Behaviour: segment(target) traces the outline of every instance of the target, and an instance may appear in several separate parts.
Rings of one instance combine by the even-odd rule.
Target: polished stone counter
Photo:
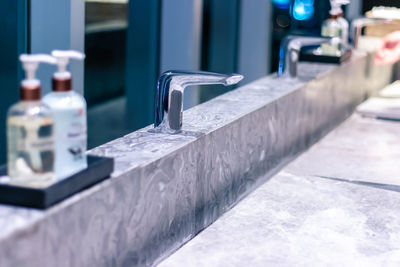
[[[338,66],[322,64],[299,64],[300,77],[296,79],[281,79],[273,75],[265,77],[184,112],[182,134],[170,135],[151,132],[149,127],[137,131],[92,150],[92,154],[114,157],[116,162],[115,171],[110,179],[94,186],[44,211],[0,205],[0,266],[148,266],[169,254],[214,222],[223,214],[293,159],[351,115],[358,104],[365,100],[369,92],[379,89],[390,82],[390,76],[376,71],[369,72],[376,81],[374,89],[366,80],[368,63],[365,57],[356,55],[350,61]],[[388,67],[386,74],[391,74]]]
[[[400,266],[400,194],[399,190],[400,180],[400,122],[395,122],[364,118],[356,114],[349,119],[246,198],[209,227],[159,265],[161,267],[176,266]],[[384,186],[376,183],[382,183],[396,186]]]

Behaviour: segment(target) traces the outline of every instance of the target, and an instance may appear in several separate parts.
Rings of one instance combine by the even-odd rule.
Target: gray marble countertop
[[[227,213],[168,258],[158,265],[163,267],[172,266],[400,266],[400,194],[396,188],[381,186],[374,183],[384,183],[396,186],[400,184],[400,139],[400,123],[366,118],[354,113],[353,116],[255,191]]]

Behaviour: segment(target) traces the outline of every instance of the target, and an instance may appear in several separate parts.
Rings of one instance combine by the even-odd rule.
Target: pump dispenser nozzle
[[[35,78],[35,73],[40,63],[56,64],[56,59],[51,56],[44,54],[32,54],[34,55],[26,54],[22,54],[19,58],[22,64],[22,66],[25,72],[25,79],[21,83],[20,92],[20,96],[22,100],[39,100],[41,96],[41,84],[39,80]]]
[[[339,16],[343,14],[343,11],[341,7],[342,5],[346,5],[350,3],[350,1],[348,0],[330,0],[331,6],[331,8],[330,12],[329,12],[331,16]]]
[[[86,57],[84,54],[78,51],[70,50],[52,50],[52,56],[56,59],[58,67],[58,71],[54,73],[53,78],[53,91],[68,91],[72,89],[72,78],[71,73],[66,69],[70,59],[82,60]]]
[[[35,54],[31,55],[27,54],[22,54],[19,58],[22,64],[22,66],[25,72],[25,78],[22,82],[22,85],[31,87],[34,86],[40,86],[40,82],[39,80],[35,78],[35,73],[39,65],[39,63],[43,63],[56,64],[56,59],[48,55],[44,54]]]

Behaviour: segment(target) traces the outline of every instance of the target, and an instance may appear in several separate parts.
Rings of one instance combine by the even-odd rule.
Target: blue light
[[[288,9],[290,6],[290,0],[273,0],[272,2],[274,3],[277,8],[284,9]]]
[[[295,0],[293,8],[293,15],[294,19],[302,21],[311,19],[313,17],[314,13],[314,0]]]

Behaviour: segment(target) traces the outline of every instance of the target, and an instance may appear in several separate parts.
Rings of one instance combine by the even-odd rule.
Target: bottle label
[[[322,36],[329,37],[341,37],[342,35],[342,31],[341,29],[336,27],[331,27],[326,26],[322,27]]]
[[[8,126],[8,133],[9,145],[8,150],[9,157],[8,161],[10,166],[9,171],[11,176],[18,174],[42,173],[53,172],[54,162],[54,146],[53,125],[51,120],[42,118],[34,118],[27,121],[23,118],[19,117],[13,117],[9,119]]]
[[[74,109],[68,109],[56,110],[54,111],[56,140],[56,163],[55,167],[57,178],[63,178],[83,169],[87,166],[86,155],[85,155],[87,144],[86,114],[85,109],[81,108]]]

